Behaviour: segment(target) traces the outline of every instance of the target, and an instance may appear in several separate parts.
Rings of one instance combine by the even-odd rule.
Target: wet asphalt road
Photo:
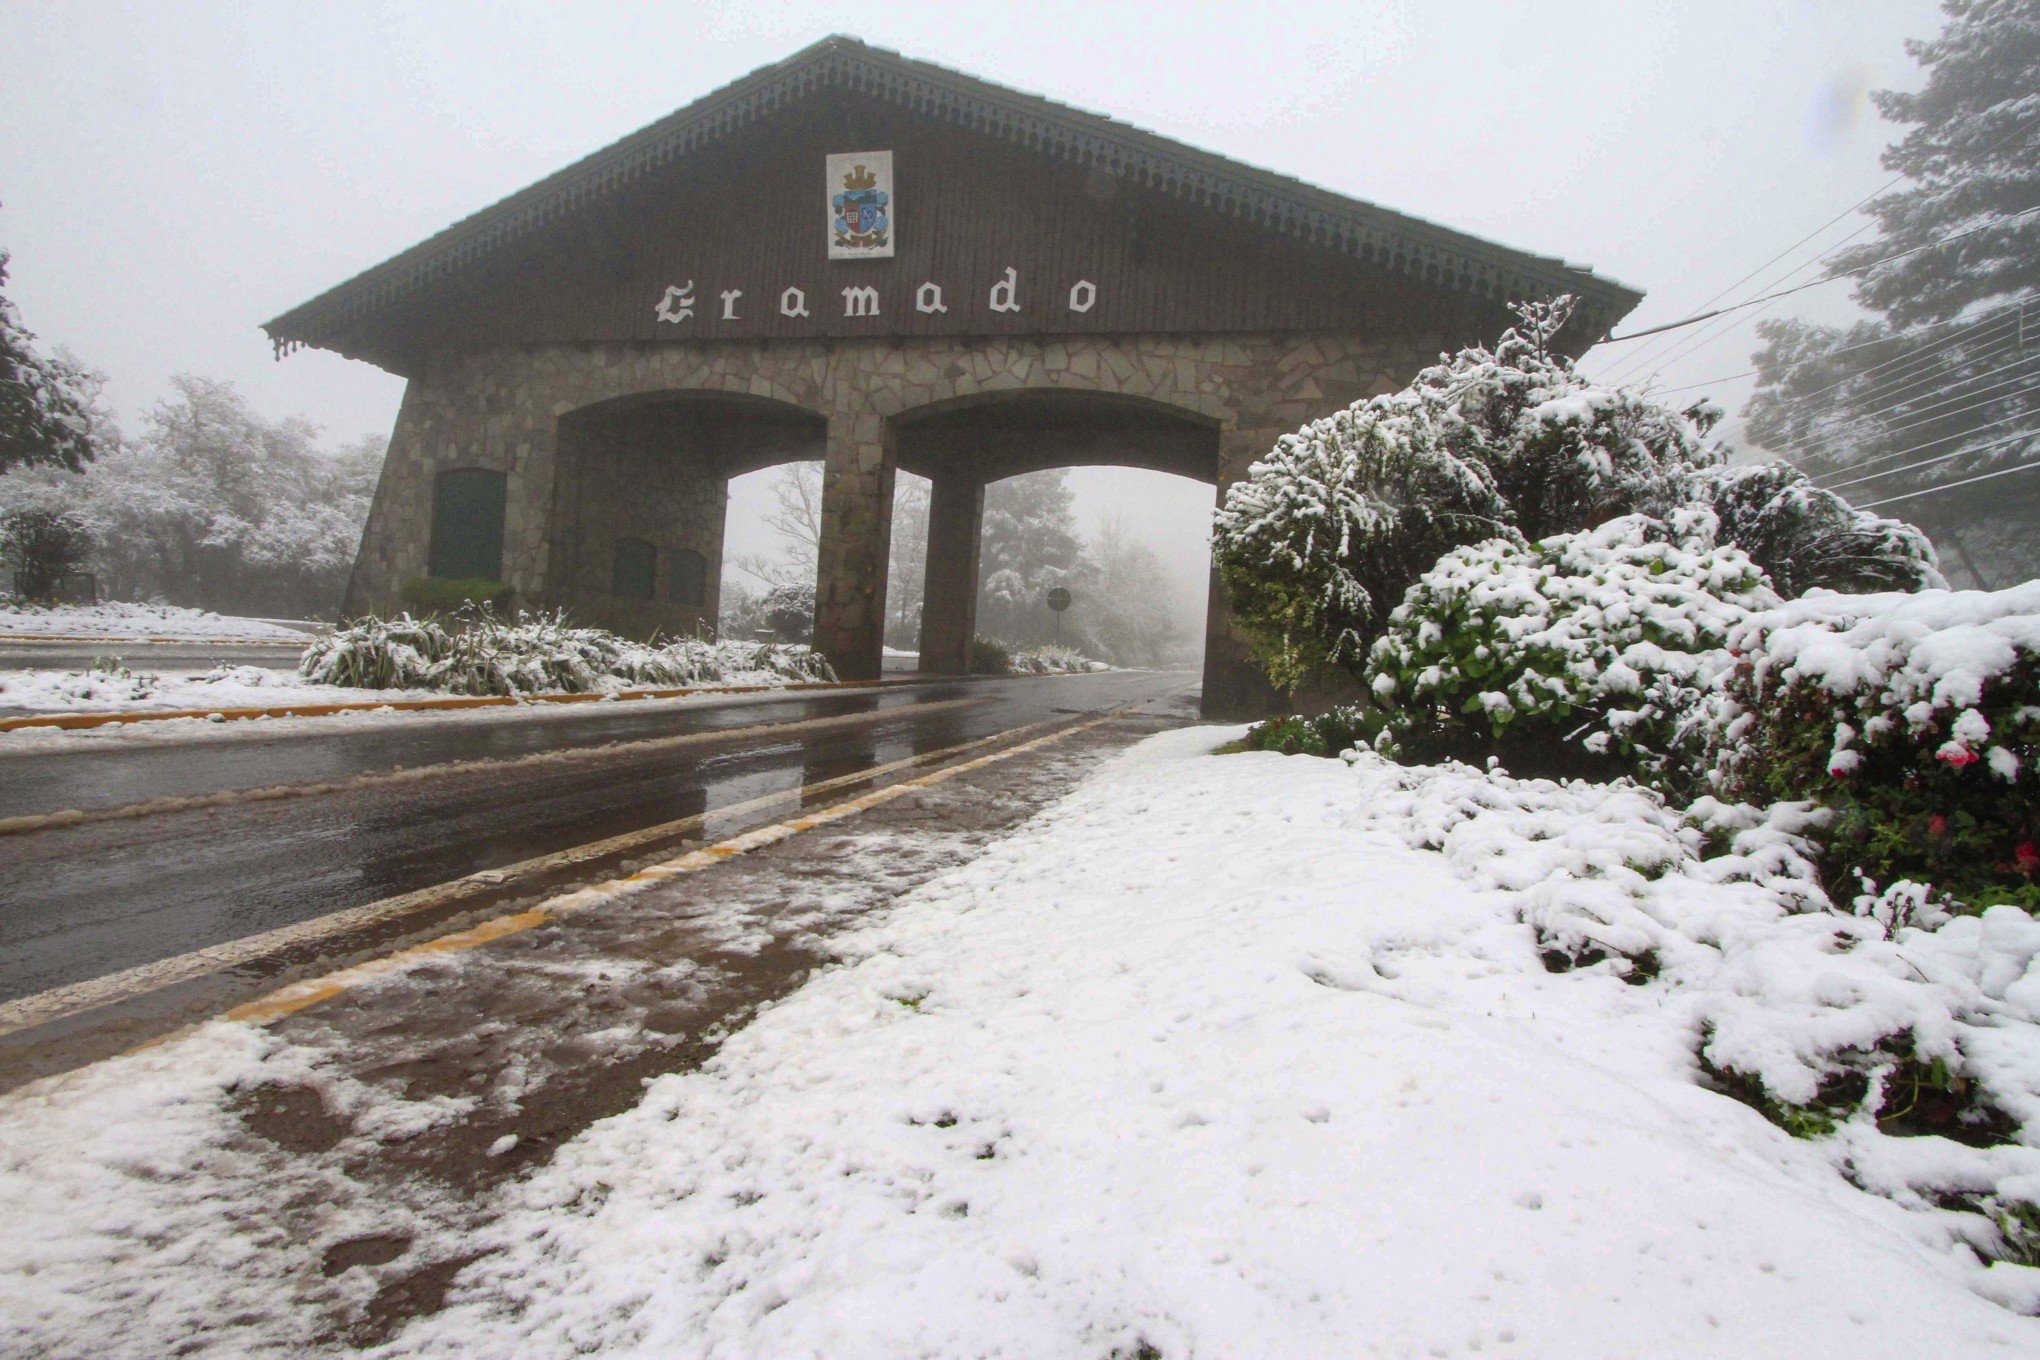
[[[615,835],[700,814],[708,840],[787,815],[786,804],[742,816],[716,815],[731,805],[1041,722],[1194,693],[1193,673],[1111,672],[1084,676],[942,682],[812,694],[751,696],[677,706],[617,704],[386,724],[281,736],[219,732],[186,742],[0,757],[0,818],[232,791],[339,781],[342,787],[309,795],[183,808],[0,837],[0,1001],[104,975]],[[400,768],[412,772],[402,779],[372,778]]]

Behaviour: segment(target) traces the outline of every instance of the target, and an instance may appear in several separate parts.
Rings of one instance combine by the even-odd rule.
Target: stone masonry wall
[[[1281,434],[1366,396],[1403,385],[1448,342],[1443,335],[1374,339],[1357,335],[1097,336],[903,340],[571,345],[489,349],[436,356],[406,393],[348,597],[349,610],[390,606],[401,582],[425,572],[433,477],[453,467],[486,467],[508,473],[504,574],[524,602],[565,602],[588,577],[555,558],[572,526],[559,522],[559,505],[577,503],[580,525],[601,524],[606,513],[583,489],[562,499],[561,417],[601,401],[660,391],[723,392],[765,398],[821,415],[828,423],[817,641],[847,677],[878,674],[893,474],[891,419],[924,407],[1022,390],[1100,391],[1138,397],[1198,414],[1220,423],[1220,488],[1238,478]],[[1230,715],[1272,703],[1214,590],[1206,667],[1206,711]],[[616,479],[610,498],[630,496],[629,479]]]

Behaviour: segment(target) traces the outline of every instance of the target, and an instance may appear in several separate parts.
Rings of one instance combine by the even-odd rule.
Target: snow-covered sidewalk
[[[1221,735],[1202,728],[1150,740],[988,856],[927,888],[854,944],[862,961],[821,978],[731,1039],[706,1071],[653,1083],[641,1108],[594,1127],[523,1188],[443,1312],[400,1337],[393,1354],[824,1356],[1646,1356],[1904,1357],[2040,1353],[2040,1326],[1973,1293],[2031,1297],[2031,1270],[1977,1266],[1941,1221],[1850,1186],[1826,1145],[1799,1141],[1696,1081],[1691,1009],[1663,990],[1628,986],[1609,968],[1547,973],[1512,893],[1470,886],[1447,855],[1416,847],[1394,768],[1265,755],[1206,756]]]
[[[1941,1138],[1797,1140],[1699,1081],[1693,1046],[1706,1003],[1775,1004],[1781,986],[1839,987],[1774,949],[1767,980],[1723,973],[1720,988],[1627,985],[1618,959],[1552,974],[1539,955],[1595,905],[1626,930],[1623,876],[1679,850],[1664,814],[1622,786],[1530,787],[1461,772],[1209,751],[1233,733],[1204,727],[1148,740],[976,860],[922,885],[873,927],[835,939],[849,965],[822,974],[728,1039],[703,1070],[653,1080],[637,1108],[594,1125],[500,1195],[490,1227],[433,1246],[433,1257],[482,1255],[455,1278],[447,1309],[412,1324],[379,1355],[1171,1357],[1906,1357],[2040,1354],[2040,1324],[1990,1300],[2030,1304],[2036,1271],[1980,1264],[1960,1243],[1959,1215],[1864,1192],[1843,1177],[1841,1160],[1880,1139],[1934,1161]],[[232,1245],[192,1231],[216,1202],[220,1096],[310,1063],[277,1039],[218,1024],[146,1053],[0,1099],[0,1199],[26,1228],[0,1245],[0,1310],[46,1338],[102,1308],[115,1278],[133,1278],[135,1312],[197,1327],[218,1308],[259,1310],[270,1284],[178,1277],[217,1269]],[[1725,943],[1766,919],[1754,884],[1678,879]],[[1705,977],[1670,936],[1657,941],[1668,977]],[[389,1137],[433,1113],[388,1111]],[[1755,835],[1773,869],[1791,858]],[[1836,960],[1878,960],[1869,942]],[[1797,1033],[1777,1023],[1783,1062]]]

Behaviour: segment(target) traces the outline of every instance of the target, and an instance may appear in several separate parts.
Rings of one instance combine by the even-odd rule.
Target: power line
[[[1835,491],[1865,482],[1878,480],[1938,464],[1957,458],[1977,455],[2015,442],[2034,438],[2040,431],[2028,430],[1971,448],[1965,448],[1897,468],[1892,468],[1844,481],[1825,485],[1822,489]]]
[[[1918,395],[1915,389],[1928,388],[1948,381],[1948,373],[1935,371],[1934,354],[1924,354],[1917,365],[1903,371],[1896,370],[1850,398],[1854,402],[1889,400],[1902,402]],[[2011,337],[1999,337],[1996,343],[1963,356],[1972,362],[2001,357],[2009,351],[2013,356],[2006,367],[2022,362],[2021,351],[2005,342]],[[1970,377],[1958,375],[1954,380],[1957,385],[1974,380]],[[1818,391],[1808,395],[1808,400],[1826,394]],[[1914,396],[1899,396],[1907,392]]]
[[[1667,396],[1757,375],[1758,371],[1753,369],[1741,373],[1733,374],[1671,388],[1658,390],[1652,395]]]
[[[1971,321],[1945,321],[1899,331],[1827,350],[1812,358],[1826,359],[1958,325],[1963,330],[1923,349],[1908,351],[1858,372],[1848,375],[1812,392],[1796,396],[1781,395],[1779,399],[1799,403],[1809,401],[1848,383],[1897,365],[1922,363],[1933,354],[1955,343],[1963,332],[2020,321],[2024,302],[2001,309],[1993,314]],[[1752,369],[1658,391],[1658,395],[1670,395],[1759,375],[1762,370]]]
[[[1889,370],[1870,390],[1879,391],[1919,370],[1929,367],[1932,358],[1966,339],[1975,341],[1987,338],[1992,342],[1979,353],[1985,355],[2002,346],[2005,340],[2017,340],[2017,327],[2022,319],[2023,303],[1996,316],[1983,319],[1966,326],[1962,330],[1915,350],[1909,350],[1854,374],[1848,374],[1796,400],[1810,400],[1826,395],[1850,383]],[[2006,334],[1989,336],[1988,332],[1994,327],[2005,327]],[[1880,340],[1853,347],[1860,348],[1885,341]],[[1885,339],[1898,339],[1899,334]]]
[[[1763,303],[1777,300],[1819,285],[1858,275],[1895,260],[1945,245],[1981,232],[1994,229],[2040,211],[2040,205],[1886,256],[1850,270],[1825,275],[1820,278],[1670,323],[1621,336],[1606,336],[1599,344],[1619,343],[1681,328]]]
[[[1887,425],[1875,432],[1858,436],[1858,439],[1888,437],[1925,425],[1937,424],[2003,401],[2005,397],[1985,395],[1929,417],[1896,425]],[[1839,453],[1839,438],[1830,436],[1822,440],[1766,446],[1771,452],[1778,453],[1798,465],[1798,457],[1833,458]],[[1994,422],[1941,438],[1959,438],[2021,418],[2025,413],[2019,412]],[[1899,452],[1911,452],[1941,441],[1929,440]],[[1885,454],[1872,461],[1887,459],[1893,455]]]
[[[1854,508],[1866,510],[1938,493],[2040,467],[2040,460],[2030,462],[1964,479],[1867,503]]]
[[[1858,463],[1837,468],[1821,476],[1836,476],[1842,473],[1862,471],[1897,458],[1958,439],[1967,439],[1996,428],[2030,418],[2028,412],[2018,412],[1988,423],[1875,456]],[[1800,452],[1821,453],[1826,451],[1803,446],[1796,446]]]
[[[1870,194],[1836,215],[1727,286],[1701,304],[1701,308],[1707,308],[1784,258],[1824,233],[1903,181],[1907,176],[1901,173]],[[1788,272],[1787,276],[1805,266],[1801,265]],[[1844,244],[1859,231],[1839,244]]]
[[[1665,367],[1706,344],[1722,338],[1761,315],[1761,311],[1728,323],[1725,327],[1717,323],[1695,337],[1684,347],[1675,346],[1668,354],[1658,342],[1646,345],[1626,364],[1620,365],[1608,377],[1610,384],[1619,382],[1641,370],[1643,365],[1655,361],[1656,367],[1651,370],[1646,382],[1655,378]],[[1903,181],[1907,176],[1901,173],[1876,191],[1761,265],[1702,304],[1706,308],[1796,249],[1823,233],[1837,222],[1862,208]],[[1988,157],[2031,129],[2040,126],[2040,115],[2014,123],[2004,134],[1976,156]],[[1875,223],[1867,222],[1829,249],[1829,255],[1868,231]],[[1676,329],[1719,313],[1704,313],[1700,316],[1664,329]],[[1810,265],[1811,261],[1779,275],[1776,282],[1780,282]],[[1902,252],[1874,262],[1867,269],[1903,256]],[[1725,312],[1748,306],[1763,299],[1753,299]],[[1763,312],[1776,305],[1774,301],[1763,306]],[[1810,282],[1800,288],[1814,286]],[[1708,331],[1716,332],[1710,338]]]

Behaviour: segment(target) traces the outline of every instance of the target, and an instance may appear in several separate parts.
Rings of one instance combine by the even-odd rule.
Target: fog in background
[[[132,423],[185,371],[233,382],[266,415],[306,414],[337,443],[390,430],[403,382],[372,367],[311,350],[276,364],[258,324],[593,150],[831,32],[844,32],[1518,248],[1580,260],[1650,294],[1625,330],[1679,318],[1803,238],[1780,270],[1863,225],[1845,211],[1889,180],[1876,161],[1889,132],[1867,104],[1867,90],[1917,81],[1901,42],[1939,29],[1930,0],[1636,3],[1062,4],[405,5],[62,4],[15,0],[0,18],[0,248],[13,252],[10,292],[32,330],[110,377],[110,401]],[[1201,596],[1212,489],[1150,472],[1083,468],[1070,474],[1086,536],[1116,513],[1162,555],[1172,581]],[[1743,321],[1659,347],[1609,345],[1589,356],[1588,372],[1678,388],[1746,370],[1754,310]],[[774,552],[764,478],[733,487],[728,556]],[[1801,293],[1771,313],[1830,320],[1854,316],[1843,284]],[[1710,388],[1732,412],[1749,390],[1746,378]]]

